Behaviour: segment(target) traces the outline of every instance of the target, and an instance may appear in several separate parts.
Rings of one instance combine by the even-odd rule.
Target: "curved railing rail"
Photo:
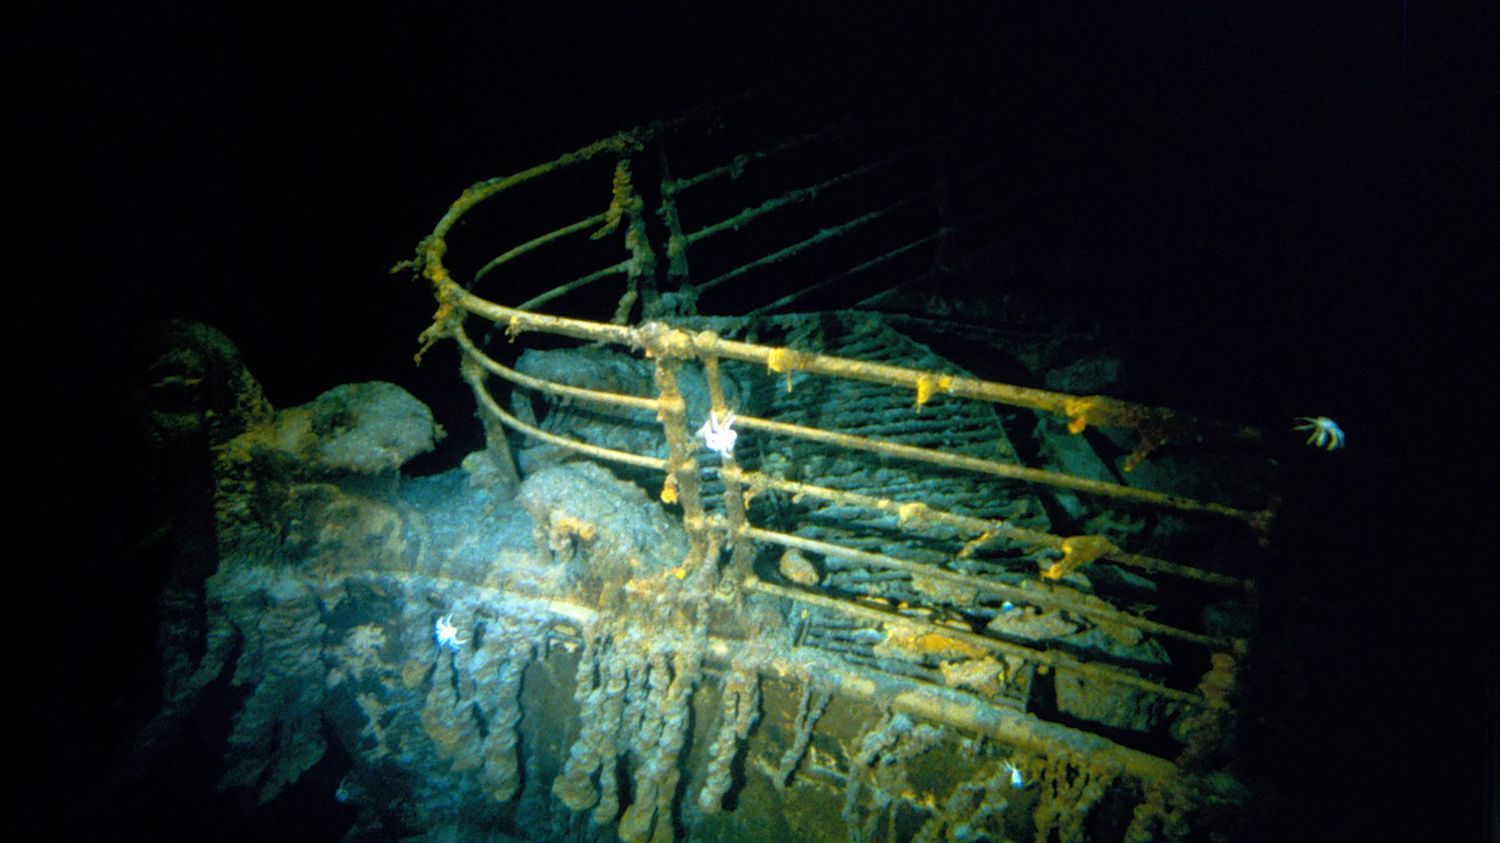
[[[439,340],[452,339],[461,353],[461,371],[481,410],[492,459],[514,480],[518,478],[506,431],[586,456],[661,474],[660,499],[679,508],[705,583],[730,598],[753,592],[947,641],[958,646],[1149,693],[1169,702],[1201,709],[1222,709],[1224,698],[1196,687],[1174,687],[1137,670],[967,631],[757,576],[752,563],[761,547],[792,549],[913,576],[1009,601],[1069,612],[1111,628],[1129,628],[1213,653],[1242,655],[1245,641],[1150,618],[1082,595],[1058,582],[1073,571],[1100,560],[1252,600],[1252,580],[1129,551],[1100,536],[1067,536],[944,510],[929,503],[856,493],[740,467],[732,450],[712,453],[693,432],[708,419],[691,418],[678,381],[683,366],[699,366],[709,394],[708,415],[747,439],[761,435],[868,453],[944,471],[958,470],[1068,491],[1109,502],[1235,522],[1264,542],[1275,506],[1251,509],[1002,461],[757,416],[727,399],[721,362],[735,361],[791,378],[792,373],[878,384],[913,395],[913,413],[937,396],[1017,407],[1058,416],[1075,436],[1092,426],[1134,430],[1137,445],[1124,464],[1128,472],[1165,443],[1211,439],[1258,443],[1260,432],[1098,395],[1082,396],[723,337],[673,326],[674,316],[692,313],[699,295],[831,242],[850,238],[871,220],[859,215],[801,234],[782,232],[783,241],[695,285],[688,267],[689,251],[832,192],[888,172],[905,158],[889,154],[779,193],[684,235],[682,204],[699,189],[740,179],[744,172],[829,140],[837,129],[811,132],[684,178],[672,177],[667,143],[678,124],[652,124],[591,144],[554,160],[465,190],[418,248],[416,259],[399,265],[430,281],[439,305],[431,325],[422,333],[418,359]],[[903,529],[945,528],[965,542],[960,557],[999,542],[1046,554],[1048,560],[1025,587],[753,523],[748,501],[768,491],[889,516]],[[469,213],[513,189],[564,170],[609,163],[609,204],[482,260],[463,282],[448,269],[449,242]],[[604,391],[537,378],[499,362],[469,330],[476,320],[513,343],[532,333],[621,347],[652,361],[657,394],[649,396]],[[492,380],[574,402],[655,415],[667,457],[592,444],[549,431],[509,413],[491,390]],[[627,257],[570,279],[552,279],[515,307],[476,294],[479,283],[509,283],[516,290],[523,278],[503,271],[523,256],[566,247],[591,231],[591,238],[620,237]],[[815,291],[915,249],[938,248],[963,226],[939,207],[927,219],[931,226],[903,243],[873,242],[864,256],[801,289]],[[610,277],[619,279],[618,295],[589,301],[614,301],[609,322],[538,312]],[[872,215],[895,213],[945,193],[931,187],[905,191]],[[802,298],[795,290],[778,294],[761,312]],[[704,477],[714,478],[722,499],[706,502]],[[636,174],[652,169],[660,181],[643,191]],[[648,223],[647,194],[656,202],[657,223]]]

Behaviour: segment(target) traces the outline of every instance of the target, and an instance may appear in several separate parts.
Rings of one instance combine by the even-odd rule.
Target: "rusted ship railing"
[[[943,469],[975,472],[1136,506],[1236,522],[1264,541],[1273,508],[1250,509],[1001,461],[758,417],[727,401],[721,361],[738,361],[790,379],[793,373],[884,385],[911,394],[914,414],[936,396],[1014,406],[1060,417],[1075,436],[1091,426],[1134,430],[1138,443],[1124,464],[1127,472],[1165,443],[1209,438],[1257,443],[1260,432],[1097,395],[1080,396],[783,347],[724,339],[715,333],[673,327],[673,316],[694,312],[698,294],[853,233],[867,220],[856,215],[764,251],[695,285],[688,270],[688,249],[885,170],[897,160],[891,155],[791,189],[684,234],[680,202],[693,191],[729,179],[829,137],[834,130],[808,133],[687,177],[673,178],[661,138],[673,127],[657,124],[614,136],[512,176],[480,182],[461,194],[405,267],[429,281],[440,304],[417,357],[441,339],[454,339],[462,355],[461,372],[480,406],[492,459],[516,478],[505,430],[597,459],[661,473],[660,499],[681,507],[696,563],[710,569],[702,580],[733,600],[752,592],[894,628],[898,626],[972,652],[1019,657],[1027,664],[1124,686],[1200,710],[1224,709],[1224,696],[1197,688],[1173,687],[1128,668],[959,629],[810,589],[762,580],[751,565],[761,546],[789,548],[905,573],[1029,605],[1064,610],[1101,623],[1132,628],[1235,659],[1246,650],[1241,639],[1188,629],[1082,599],[1053,583],[1082,566],[1101,560],[1237,595],[1254,597],[1252,580],[1128,551],[1098,536],[1066,536],[942,510],[926,503],[860,494],[741,468],[727,451],[707,470],[699,457],[706,452],[692,432],[704,419],[690,418],[677,378],[682,366],[701,366],[709,394],[711,417],[732,422],[739,433],[802,440]],[[891,515],[903,529],[943,526],[964,538],[964,554],[997,541],[1050,552],[1056,558],[1037,572],[1027,588],[752,523],[747,502],[768,491]],[[465,215],[508,191],[559,171],[610,161],[608,205],[477,262],[462,283],[447,266],[449,239]],[[492,326],[513,343],[532,333],[624,347],[653,361],[657,394],[651,397],[602,391],[535,378],[497,361],[469,331],[470,317]],[[666,458],[587,443],[541,429],[506,410],[489,388],[491,375],[516,387],[587,404],[653,414],[661,423]],[[570,279],[548,279],[539,291],[520,287],[521,274],[503,279],[523,304],[513,308],[482,297],[470,288],[481,280],[493,283],[509,263],[544,250],[568,247],[592,230],[591,240],[620,236],[628,257]],[[959,223],[937,208],[909,243],[872,244],[865,257],[815,283],[813,287],[951,237]],[[624,285],[609,296],[594,294],[583,308],[609,318],[574,318],[535,311],[614,276]],[[656,213],[667,233],[656,243],[635,174],[647,165],[657,170]],[[940,191],[916,190],[872,213],[879,216],[931,200]],[[1141,775],[1164,775],[1168,762],[1132,756],[1131,768]],[[723,486],[721,501],[705,501],[705,470]],[[957,710],[947,703],[916,707],[939,720]],[[789,302],[799,297],[795,289],[774,300]],[[717,559],[719,547],[728,547],[728,562]],[[1000,715],[971,714],[975,722]]]

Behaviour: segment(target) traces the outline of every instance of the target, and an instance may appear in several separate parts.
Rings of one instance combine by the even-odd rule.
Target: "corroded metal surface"
[[[866,160],[830,160],[820,176],[799,157],[793,182],[691,230],[684,207],[693,190],[774,166],[792,148],[802,155],[840,134],[831,127],[676,178],[670,132],[612,148],[622,159],[654,152],[661,174],[658,215],[667,222],[668,289],[647,289],[639,324],[622,323],[642,292],[641,277],[629,282],[610,324],[529,310],[579,288],[570,280],[514,309],[482,297],[445,269],[452,211],[408,265],[433,283],[442,307],[424,342],[452,335],[472,366],[546,398],[556,414],[544,441],[568,449],[563,401],[656,411],[668,447],[646,455],[631,447],[606,448],[595,430],[575,450],[583,456],[666,471],[664,480],[643,480],[683,521],[700,553],[712,534],[731,554],[699,559],[727,624],[767,597],[791,630],[791,649],[758,660],[736,650],[733,690],[715,746],[743,739],[754,728],[745,697],[746,671],[776,675],[816,668],[909,684],[891,710],[1042,754],[1049,796],[1033,818],[1039,840],[1065,815],[1052,800],[1091,805],[1121,773],[1142,782],[1185,781],[1229,731],[1234,667],[1247,651],[1246,627],[1193,628],[1182,602],[1253,607],[1254,584],[1235,570],[1173,561],[1129,547],[1144,538],[1121,512],[1142,509],[1240,523],[1242,534],[1220,531],[1230,542],[1266,541],[1275,501],[1244,507],[1028,462],[1008,440],[1017,412],[1056,417],[1071,438],[1097,427],[1131,431],[1136,443],[1118,464],[1126,476],[1158,450],[1175,442],[1256,442],[1259,432],[1098,395],[1073,395],[977,378],[910,343],[871,314],[766,317],[781,307],[930,243],[952,247],[952,207],[940,207],[929,234],[897,243],[873,234],[865,254],[740,319],[699,317],[699,297],[836,244],[856,241],[884,215],[945,198],[944,190],[890,173],[919,155],[908,149],[879,152]],[[610,393],[605,383],[546,383],[503,366],[464,330],[469,316],[495,324],[512,343],[534,332],[616,345],[655,362],[657,389]],[[799,236],[792,227],[760,253],[738,249],[734,263],[713,262],[712,243],[818,205],[820,194],[876,178],[889,179],[862,210],[835,204],[844,215]],[[685,416],[675,373],[700,365],[712,398],[702,417],[733,418],[740,444],[716,457],[686,435],[700,419]],[[1102,534],[1071,535],[1052,529],[1047,489],[1095,500]],[[874,828],[858,817],[858,770],[878,751],[870,747],[848,759],[845,818],[854,837]],[[1184,804],[1145,790],[1130,836]],[[482,408],[518,434],[536,436],[540,429],[509,414],[471,377]],[[993,815],[1004,813],[989,784],[997,772],[980,764],[974,780],[949,795],[988,793]],[[888,692],[857,693],[862,681],[846,674],[836,693],[892,705]],[[621,185],[636,169],[616,165],[611,209],[640,192]],[[575,223],[523,245],[526,251],[585,228]],[[910,737],[917,726],[888,717],[879,728]],[[514,249],[486,263],[476,282],[516,254]],[[690,253],[717,267],[701,274],[688,269]],[[736,399],[725,400],[725,373],[736,376]],[[1058,715],[1097,734],[1047,723]],[[625,247],[639,257],[644,228]],[[1082,826],[1063,824],[1064,840],[1080,836]],[[703,804],[719,805],[718,777]],[[866,746],[899,741],[869,733]],[[841,319],[863,327],[829,332]]]
[[[332,393],[310,407],[260,413],[215,453],[218,569],[202,583],[204,627],[180,629],[176,691],[159,724],[178,720],[211,683],[229,677],[248,694],[232,726],[225,784],[272,797],[323,758],[332,739],[349,760],[344,792],[368,834],[501,831],[551,839],[1051,839],[1188,839],[1195,810],[1238,798],[1228,766],[1256,592],[1245,561],[1267,537],[1275,501],[1222,477],[1223,498],[1150,485],[1133,471],[1172,446],[1243,447],[1257,432],[1115,399],[984,380],[868,313],[782,311],[853,282],[891,285],[938,270],[979,207],[956,208],[926,150],[847,143],[849,122],[743,150],[704,150],[678,122],[629,131],[463,193],[404,267],[432,284],[439,306],[418,355],[451,338],[486,428],[486,447],[447,476],[403,478],[398,465],[432,437],[431,421],[383,388]],[[503,243],[482,242],[478,220],[518,190],[541,190],[566,171],[595,188]],[[712,317],[703,306],[737,287],[760,304]],[[703,424],[732,426],[738,438],[705,441]],[[377,399],[408,410],[378,419],[366,411]],[[376,456],[331,447],[372,442]],[[1106,427],[1119,453],[1098,451]]]

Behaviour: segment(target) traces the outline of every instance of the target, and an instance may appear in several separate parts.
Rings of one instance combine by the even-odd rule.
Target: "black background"
[[[49,550],[17,565],[45,577],[17,607],[25,693],[8,703],[20,722],[35,723],[38,794],[86,801],[115,744],[150,702],[138,666],[149,661],[149,576],[119,569],[131,534],[125,403],[138,331],[161,317],[201,318],[229,334],[277,407],[296,405],[339,383],[382,378],[406,386],[457,430],[475,425],[448,356],[417,370],[410,359],[433,306],[427,289],[391,274],[466,184],[535,164],[621,128],[754,89],[808,111],[878,110],[914,121],[954,120],[993,136],[996,154],[1027,174],[1028,202],[1046,224],[1117,264],[1113,279],[1055,294],[1148,306],[1147,327],[1179,348],[1183,403],[1273,427],[1293,415],[1333,415],[1350,434],[1350,447],[1300,477],[1303,554],[1290,554],[1279,599],[1314,616],[1306,628],[1286,622],[1269,643],[1319,667],[1315,685],[1270,700],[1247,755],[1281,777],[1280,798],[1255,827],[1284,840],[1367,830],[1381,839],[1447,827],[1478,833],[1476,684],[1494,614],[1478,588],[1494,562],[1483,548],[1493,495],[1474,484],[1484,471],[1494,356],[1481,354],[1492,295],[1495,126],[1492,6],[1388,2],[1308,9],[1304,3],[907,4],[904,8],[765,4],[403,4],[281,11],[255,4],[56,5],[13,21],[13,199],[13,416],[40,442],[44,474],[25,496]],[[63,815],[39,810],[25,824],[41,831]]]

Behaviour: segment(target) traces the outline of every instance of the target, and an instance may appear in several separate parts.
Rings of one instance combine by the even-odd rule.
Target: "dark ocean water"
[[[1346,18],[1275,8],[1236,12],[1114,6],[1108,11],[966,6],[960,11],[859,14],[801,9],[531,11],[398,9],[334,20],[192,7],[96,9],[22,25],[22,53],[38,72],[26,131],[44,147],[33,170],[44,267],[24,281],[43,300],[25,310],[46,356],[20,382],[46,396],[37,422],[65,435],[46,495],[53,551],[31,563],[43,581],[25,601],[27,689],[11,699],[37,786],[25,830],[127,828],[249,839],[337,839],[350,817],[314,769],[305,788],[258,812],[208,788],[222,735],[190,729],[171,751],[181,761],[139,790],[109,791],[98,783],[154,703],[153,573],[119,569],[139,535],[126,397],[132,336],[160,317],[201,318],[231,335],[278,407],[299,404],[334,384],[380,378],[400,383],[446,419],[469,420],[470,400],[446,361],[416,370],[409,359],[433,306],[427,289],[386,271],[407,256],[465,184],[543,160],[614,130],[753,88],[786,102],[789,115],[875,109],[913,127],[949,121],[992,136],[1037,227],[1109,270],[1062,289],[1029,288],[1028,296],[1086,301],[1103,317],[1129,312],[1160,377],[1142,379],[1143,400],[1269,424],[1298,415],[1334,415],[1349,433],[1349,448],[1294,475],[1277,552],[1289,569],[1266,579],[1268,682],[1257,701],[1247,761],[1276,784],[1257,839],[1310,839],[1355,830],[1391,840],[1451,827],[1451,839],[1473,839],[1483,799],[1477,767],[1482,676],[1493,669],[1492,624],[1474,584],[1488,565],[1485,494],[1471,490],[1487,460],[1488,421],[1478,402],[1491,368],[1470,344],[1482,335],[1494,264],[1476,198],[1494,188],[1482,140],[1495,121],[1472,94],[1485,74],[1469,23],[1413,8],[1405,35],[1396,3]],[[479,439],[459,424],[447,447],[416,469],[445,470]]]

